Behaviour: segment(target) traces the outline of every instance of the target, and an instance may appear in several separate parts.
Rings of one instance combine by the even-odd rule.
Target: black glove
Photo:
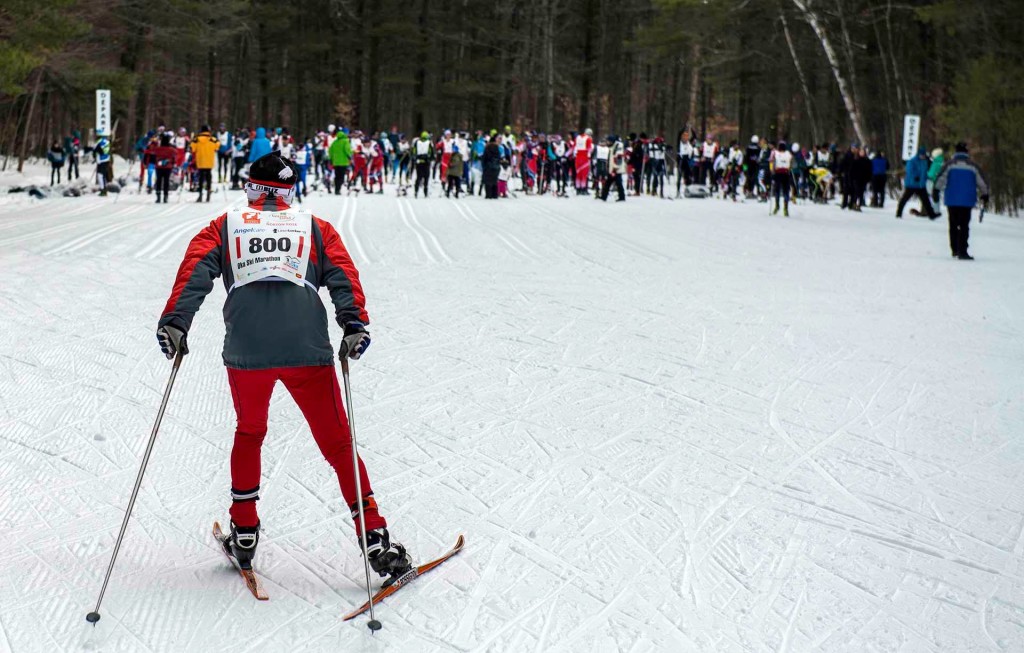
[[[935,204],[939,202],[940,195],[938,190],[933,190],[932,195],[932,200]]]
[[[180,349],[183,356],[189,353],[187,345],[187,333],[176,327],[167,325],[158,328],[157,333],[157,339],[161,349],[167,359],[173,359]]]
[[[345,325],[344,337],[339,348],[339,359],[342,360],[347,357],[353,360],[358,360],[364,353],[371,343],[370,335],[365,329],[364,325],[359,322],[350,322]]]
[[[989,200],[989,195],[987,194],[983,195],[980,198],[982,202],[987,204]]]

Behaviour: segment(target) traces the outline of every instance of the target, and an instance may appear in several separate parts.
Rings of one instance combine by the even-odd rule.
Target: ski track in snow
[[[365,599],[362,562],[336,481],[286,390],[277,387],[269,409],[260,505],[264,528],[257,564],[272,600],[256,603],[211,539],[211,522],[227,520],[233,411],[221,360],[223,287],[218,283],[200,312],[96,627],[83,620],[95,601],[169,371],[152,333],[191,236],[244,197],[221,189],[214,202],[196,204],[186,192],[164,206],[138,194],[0,203],[0,255],[8,270],[0,298],[0,651],[214,651],[241,640],[252,650],[497,651],[1024,651],[1024,358],[1020,346],[1024,309],[1024,222],[994,215],[972,229],[973,264],[948,259],[943,222],[892,219],[891,209],[852,215],[830,207],[796,205],[791,219],[765,217],[763,204],[641,198],[613,205],[586,198],[443,199],[434,187],[431,199],[311,193],[303,207],[335,225],[361,272],[375,345],[352,369],[360,449],[392,532],[422,561],[467,534],[464,552],[376,608],[385,629],[371,637],[362,618],[342,623],[341,615]]]

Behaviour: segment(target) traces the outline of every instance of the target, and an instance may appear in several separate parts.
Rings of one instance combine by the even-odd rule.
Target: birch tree
[[[812,0],[792,0],[794,4],[815,33],[824,51],[858,141],[862,144],[866,142],[866,132],[863,127],[861,113],[852,88],[848,83],[842,72],[838,56],[821,21],[811,6]]]

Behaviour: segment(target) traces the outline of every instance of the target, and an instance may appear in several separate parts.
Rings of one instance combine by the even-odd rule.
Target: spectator
[[[65,157],[68,163],[68,172],[67,176],[69,183],[72,179],[72,173],[75,179],[79,179],[79,153],[81,148],[79,132],[75,129],[70,135],[65,137],[64,142],[64,151]]]
[[[880,151],[871,159],[872,169],[872,178],[871,183],[872,197],[871,206],[879,208],[884,208],[884,203],[887,177],[889,166],[884,151]]]
[[[198,174],[198,189],[199,195],[196,201],[201,203],[203,187],[207,187],[206,202],[210,202],[212,181],[212,169],[216,165],[220,141],[212,135],[209,126],[203,124],[200,134],[192,141],[191,148]]]
[[[859,148],[852,165],[853,198],[855,202],[854,210],[860,212],[862,209],[864,201],[864,195],[870,185],[872,177],[872,167],[871,160],[867,157],[867,148]]]
[[[168,201],[170,178],[176,163],[177,150],[172,144],[172,137],[170,133],[162,133],[160,137],[160,145],[154,151],[156,174],[156,203],[161,203],[161,192],[165,205]]]
[[[458,145],[454,145],[448,161],[447,170],[447,180],[446,197],[450,197],[451,192],[454,187],[456,200],[458,199],[461,191],[461,183],[464,172],[464,165],[463,156]]]
[[[929,194],[933,191],[935,181],[945,162],[944,152],[942,148],[934,148],[931,154],[932,161],[928,171],[928,184]]]
[[[979,168],[969,157],[966,143],[961,142],[956,145],[954,157],[944,164],[936,178],[932,198],[937,202],[940,193],[944,191],[943,201],[947,207],[951,251],[953,256],[961,260],[973,260],[968,251],[969,224],[972,210],[979,198],[986,203],[988,199],[988,186]]]
[[[58,141],[54,141],[47,153],[47,158],[51,164],[51,177],[50,186],[54,186],[54,179],[56,176],[56,183],[61,184],[61,172],[64,162],[64,149]]]

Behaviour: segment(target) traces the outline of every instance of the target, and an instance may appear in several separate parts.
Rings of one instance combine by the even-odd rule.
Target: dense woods
[[[113,89],[116,148],[127,154],[138,135],[157,125],[283,125],[299,136],[332,122],[371,130],[396,124],[403,130],[512,126],[540,131],[591,128],[597,133],[640,131],[665,134],[670,144],[683,126],[744,142],[753,134],[805,143],[862,141],[898,160],[904,113],[922,115],[922,144],[930,148],[965,139],[992,182],[997,209],[1015,211],[1024,199],[1024,13],[1016,0],[549,0],[308,0],[300,2],[165,0],[157,4],[140,0],[0,0],[0,152],[20,158],[41,154],[48,142],[74,127],[87,129],[93,124],[94,88]]]

